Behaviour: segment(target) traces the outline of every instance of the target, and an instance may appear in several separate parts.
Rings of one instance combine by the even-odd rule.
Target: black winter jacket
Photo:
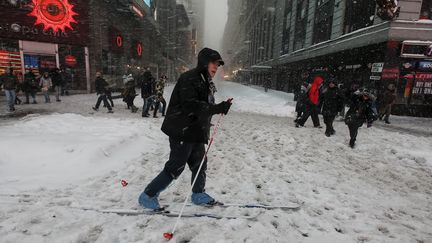
[[[106,94],[107,90],[107,86],[109,86],[109,85],[106,81],[106,80],[101,77],[97,77],[95,83],[95,87],[97,94]]]
[[[361,127],[364,123],[368,123],[370,124],[374,121],[376,120],[377,116],[373,108],[373,100],[370,99],[366,100],[363,99],[363,94],[359,93],[354,93],[351,97],[351,102],[350,107],[346,115],[345,119],[345,123],[349,126],[356,126]]]
[[[148,98],[153,95],[155,95],[156,92],[154,79],[152,78],[150,79],[144,79],[141,85],[141,94],[142,98]]]
[[[210,123],[213,114],[214,114],[215,105],[209,103],[210,79],[208,76],[207,66],[210,61],[222,59],[220,54],[216,51],[207,48],[202,50],[198,56],[198,64],[196,68],[182,74],[179,78],[173,90],[165,119],[162,126],[162,131],[171,138],[175,140],[191,143],[207,143],[209,139]]]
[[[329,88],[325,91],[321,97],[322,101],[322,115],[325,116],[335,116],[342,110],[343,104],[343,97],[341,94],[340,90],[336,87],[337,88]]]

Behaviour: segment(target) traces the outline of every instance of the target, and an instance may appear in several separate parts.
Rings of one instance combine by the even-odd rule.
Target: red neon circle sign
[[[117,47],[122,47],[123,45],[123,37],[120,35],[119,34],[116,38],[116,43]]]
[[[44,31],[51,29],[55,32],[61,31],[64,32],[66,28],[73,30],[71,23],[77,23],[73,16],[78,16],[78,14],[72,10],[74,6],[70,4],[68,0],[32,0],[33,7],[32,12],[27,15],[30,16],[36,17],[35,25],[43,24]]]
[[[137,54],[140,58],[142,55],[143,50],[142,45],[141,43],[137,43],[137,44],[136,48]]]

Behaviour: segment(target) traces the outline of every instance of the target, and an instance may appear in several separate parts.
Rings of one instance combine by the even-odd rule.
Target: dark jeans
[[[31,92],[25,92],[26,102],[27,103],[29,103],[30,99],[30,95],[32,98],[34,103],[35,102],[36,102],[35,92],[33,91],[29,91]]]
[[[333,127],[333,123],[335,119],[335,115],[325,115],[324,117],[323,115],[325,126],[326,124],[326,129],[325,133],[328,134],[333,134],[335,131]]]
[[[125,101],[127,105],[128,107],[129,108],[133,108],[134,106],[135,108],[134,103],[135,96],[128,96],[124,98],[124,103]]]
[[[349,125],[348,126],[350,134],[350,137],[351,141],[356,141],[356,138],[358,134],[358,129],[361,127],[356,124],[351,124]]]
[[[107,107],[108,110],[111,110],[112,109],[109,103],[108,103],[106,95],[102,94],[104,95],[99,95],[95,108],[98,109],[102,101],[104,102],[104,106]]]
[[[157,98],[155,110],[154,115],[156,115],[158,110],[159,110],[161,104],[162,102],[162,115],[165,115],[166,105],[167,105],[166,100],[162,97],[158,97],[160,98]]]
[[[165,189],[173,180],[178,178],[184,170],[187,163],[192,173],[191,182],[198,176],[197,180],[192,190],[195,193],[201,193],[205,191],[207,163],[207,157],[204,161],[200,173],[197,175],[198,169],[205,153],[205,147],[204,143],[184,143],[170,138],[170,157],[163,170],[146,188],[144,192],[149,196],[153,197]]]
[[[318,116],[319,110],[318,111],[319,107],[317,105],[309,104],[302,115],[302,117],[298,120],[298,124],[302,126],[305,124],[309,117],[310,116],[311,116],[313,123],[315,127],[319,127],[320,125],[320,121]]]
[[[391,114],[392,105],[390,103],[389,105],[385,105],[381,107],[379,117],[381,120],[384,116],[384,119],[385,121],[389,121],[390,114]]]
[[[149,114],[150,107],[154,104],[154,96],[149,96],[151,97],[143,98],[144,103],[143,101],[142,115],[143,114],[144,115]],[[156,114],[156,108],[154,114],[155,116]]]

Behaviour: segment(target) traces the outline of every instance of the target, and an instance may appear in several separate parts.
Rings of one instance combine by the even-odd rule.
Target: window
[[[432,18],[432,2],[429,0],[423,0],[423,2],[420,15],[420,19],[423,20],[431,20]]]
[[[282,53],[285,54],[289,52],[290,36],[291,28],[292,8],[292,0],[286,0],[285,4],[284,23],[283,31],[282,48]]]
[[[294,50],[298,50],[304,48],[305,46],[305,41],[307,24],[308,10],[308,0],[299,0],[297,6],[296,18],[295,35],[294,46]]]
[[[314,44],[328,40],[331,38],[332,26],[333,20],[334,0],[318,0],[317,3],[315,19],[314,25],[313,42]]]
[[[373,25],[373,20],[374,20],[376,4],[375,0],[357,0],[355,1],[346,1],[346,11],[345,15],[344,34],[349,33],[354,31],[360,29]]]

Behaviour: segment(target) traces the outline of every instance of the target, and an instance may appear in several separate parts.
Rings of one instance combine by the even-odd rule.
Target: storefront
[[[318,72],[324,74],[335,77],[345,87],[349,87],[353,84],[369,89],[379,97],[381,96],[389,84],[394,84],[397,89],[397,99],[395,104],[393,113],[400,115],[409,115],[425,117],[432,115],[432,58],[425,55],[427,49],[432,43],[425,41],[408,41],[391,41],[349,50],[304,60],[299,62],[283,64],[276,67],[274,80],[278,80],[275,87],[288,92],[295,92],[299,89],[302,82],[306,81],[309,74]]]
[[[16,75],[21,79],[26,71],[31,71],[37,74],[41,74],[45,72],[49,72],[56,68],[64,70],[66,81],[70,89],[81,90],[89,90],[89,86],[88,37],[88,1],[78,0],[52,0],[48,2],[41,0],[24,0],[12,4],[13,1],[0,1],[0,10],[2,13],[2,18],[0,18],[0,73],[4,73],[7,67],[12,67]]]

